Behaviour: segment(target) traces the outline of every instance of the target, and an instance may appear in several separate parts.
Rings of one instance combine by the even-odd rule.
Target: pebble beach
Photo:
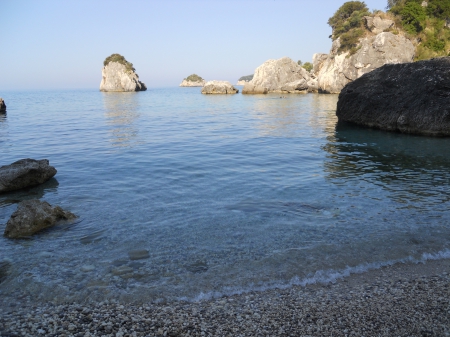
[[[92,303],[36,303],[26,297],[14,298],[3,296],[0,302],[0,336],[202,336],[450,336],[450,259],[429,261],[424,264],[398,264],[343,278],[332,284],[318,284],[243,294],[194,303],[182,302],[153,304],[143,303],[122,303],[115,301]]]

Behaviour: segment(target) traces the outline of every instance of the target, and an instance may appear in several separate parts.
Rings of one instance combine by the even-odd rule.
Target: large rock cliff
[[[285,93],[304,93],[317,90],[317,83],[306,70],[291,59],[287,57],[284,57],[277,60],[272,59],[265,62],[255,70],[254,76],[252,80],[244,85],[242,93],[247,94]]]
[[[415,48],[411,41],[401,35],[396,35],[390,32],[383,32],[376,35],[366,37],[361,40],[357,51],[351,56],[349,51],[343,53],[339,53],[340,42],[339,38],[334,41],[329,55],[325,58],[319,56],[314,64],[314,69],[318,69],[317,75],[319,92],[330,93],[339,93],[346,84],[353,81],[367,73],[386,64],[394,64],[412,62],[414,57]]]
[[[403,64],[385,65],[373,71],[346,85],[340,93],[336,112],[339,122],[347,122],[363,126],[398,132],[437,136],[450,136],[450,57],[445,57]]]
[[[140,80],[131,63],[127,62],[124,57],[118,54],[113,54],[105,60],[103,69],[102,70],[102,80],[100,84],[100,91],[111,92],[123,92],[144,91],[148,89]]]

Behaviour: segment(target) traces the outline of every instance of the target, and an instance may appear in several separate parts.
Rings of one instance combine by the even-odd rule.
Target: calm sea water
[[[278,95],[201,96],[199,88],[169,88],[136,93],[103,93],[96,91],[8,92],[2,94],[8,107],[7,115],[0,115],[0,166],[23,158],[48,159],[59,173],[42,186],[23,191],[0,195],[0,232],[21,199],[38,198],[71,211],[80,216],[76,223],[57,227],[25,240],[0,239],[0,260],[10,265],[10,275],[0,286],[0,294],[25,293],[36,299],[66,301],[98,300],[112,298],[128,301],[160,301],[195,300],[249,291],[334,280],[351,272],[361,272],[398,261],[419,261],[450,256],[450,140],[397,134],[336,125],[336,95],[291,95],[282,100]],[[129,254],[136,250],[148,250],[148,258],[133,261]]]

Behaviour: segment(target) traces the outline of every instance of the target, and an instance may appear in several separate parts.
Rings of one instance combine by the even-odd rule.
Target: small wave
[[[446,259],[450,258],[450,248],[436,253],[423,253],[421,257],[417,259],[411,256],[401,259],[393,260],[382,262],[366,263],[351,267],[350,265],[341,270],[322,270],[316,271],[313,275],[303,278],[295,277],[287,282],[282,282],[260,286],[251,285],[247,287],[227,287],[220,291],[215,291],[204,293],[203,292],[193,297],[182,297],[178,300],[190,302],[200,302],[219,298],[226,296],[240,295],[253,292],[262,292],[275,289],[287,289],[296,286],[300,286],[304,287],[308,285],[336,283],[337,281],[354,274],[361,274],[373,270],[381,269],[381,268],[394,265],[400,263],[413,263],[417,264],[424,263],[428,261]]]

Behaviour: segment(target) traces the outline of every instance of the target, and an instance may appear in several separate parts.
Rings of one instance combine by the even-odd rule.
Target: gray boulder
[[[3,99],[0,97],[0,112],[6,112],[6,105]]]
[[[49,165],[49,161],[46,159],[39,160],[29,159],[23,159],[12,163],[12,164],[0,167],[0,193],[8,192],[38,185],[43,183],[53,177],[58,172],[54,167]]]
[[[387,19],[383,19],[379,16],[373,16],[375,17],[368,16],[364,16],[366,28],[369,30],[373,33],[377,34],[381,33],[390,29],[394,26],[394,21]]]
[[[220,81],[212,80],[214,81],[210,81],[206,82],[201,91],[202,94],[235,94],[239,92],[239,90],[235,88],[234,87],[230,82],[226,81]]]
[[[339,122],[347,122],[359,125],[392,131],[433,136],[450,136],[450,56],[406,64],[386,65],[373,71],[346,85],[340,93],[336,112]]]
[[[51,227],[55,225],[60,221],[65,220],[73,220],[77,216],[70,212],[64,210],[58,206],[52,207],[49,203],[40,201],[35,199],[20,202],[16,211],[11,216],[6,225],[4,236],[13,239],[26,237],[30,236],[43,229]]]
[[[319,92],[328,93],[339,93],[346,84],[355,80],[365,74],[386,64],[394,64],[412,62],[415,54],[415,48],[411,41],[401,35],[395,35],[389,32],[382,32],[382,33],[364,38],[360,42],[359,48],[353,56],[348,52],[339,54],[338,50],[340,46],[340,37],[333,42],[331,51],[326,60],[322,62],[317,77]]]
[[[317,85],[314,80],[306,70],[291,59],[286,57],[276,60],[271,59],[265,62],[255,70],[254,78],[249,82],[245,84],[242,93],[245,94],[255,94],[278,93],[305,93],[310,91],[310,87],[314,89]]]
[[[125,92],[144,91],[148,89],[145,84],[139,80],[139,77],[134,70],[128,68],[123,64],[119,62],[109,62],[102,70],[102,80],[100,84],[100,91],[107,92]]]

